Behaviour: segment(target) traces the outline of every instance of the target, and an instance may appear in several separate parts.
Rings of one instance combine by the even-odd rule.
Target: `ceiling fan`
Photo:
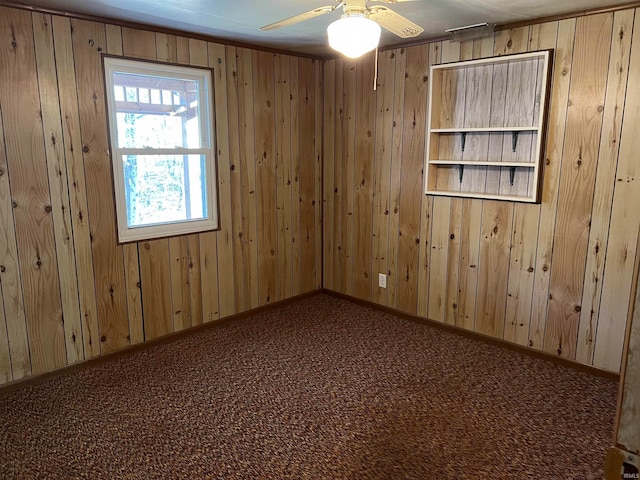
[[[377,47],[382,27],[402,38],[412,38],[423,32],[423,28],[385,6],[367,6],[367,0],[341,0],[337,4],[322,7],[263,26],[260,30],[269,31],[296,24],[333,11],[341,7],[343,8],[343,13],[340,19],[330,24],[327,30],[329,39],[329,45],[336,50],[351,58],[356,58]],[[396,3],[409,0],[373,0],[388,3]]]

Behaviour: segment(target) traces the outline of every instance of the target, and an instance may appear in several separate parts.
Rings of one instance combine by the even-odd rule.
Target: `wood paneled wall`
[[[630,299],[634,258],[638,244],[640,185],[637,140],[639,101],[636,85],[640,74],[640,40],[639,12],[630,9],[495,32],[493,37],[460,43],[443,42],[380,52],[377,89],[373,91],[374,65],[371,55],[359,61],[331,60],[324,64],[324,287],[350,295],[612,371],[619,371]],[[542,203],[535,205],[498,201],[426,196],[423,189],[423,176],[429,64],[540,50],[555,49],[548,134],[546,138]],[[387,273],[387,289],[378,288],[378,273]]]
[[[321,172],[322,98],[321,63],[313,60],[216,44],[189,38],[0,7],[0,323],[0,384],[45,372],[167,334],[319,288],[321,280]],[[102,62],[103,53],[213,68],[215,79],[215,103],[221,231],[119,245],[117,241]]]

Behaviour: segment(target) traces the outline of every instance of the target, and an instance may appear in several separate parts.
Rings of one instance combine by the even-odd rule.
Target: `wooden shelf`
[[[527,202],[539,202],[542,165],[542,145],[546,123],[552,50],[541,51],[430,66],[428,129],[425,165],[425,194]]]
[[[469,161],[447,160],[430,160],[428,163],[436,165],[443,165],[456,166],[460,165],[469,166],[480,166],[503,167],[516,167],[535,168],[537,164],[534,162],[512,162],[490,161]]]
[[[538,131],[538,127],[488,127],[474,128],[468,127],[470,128],[434,128],[429,131],[432,133],[488,133],[519,132],[523,132]]]

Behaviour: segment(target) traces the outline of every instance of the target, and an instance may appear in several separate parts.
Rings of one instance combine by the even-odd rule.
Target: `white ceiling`
[[[92,15],[174,29],[262,46],[316,55],[334,55],[327,45],[326,27],[340,16],[339,10],[312,19],[300,24],[269,32],[261,32],[258,27],[326,5],[336,5],[335,0],[22,0],[31,5],[70,12]],[[424,33],[416,39],[427,39],[443,35],[445,29],[483,22],[502,24],[554,15],[628,3],[629,0],[416,0],[393,4],[377,3],[387,6],[424,28]],[[402,43],[402,40],[389,32],[383,32],[381,46]]]

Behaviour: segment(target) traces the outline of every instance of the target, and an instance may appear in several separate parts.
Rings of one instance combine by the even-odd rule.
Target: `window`
[[[119,241],[124,242],[213,230],[218,228],[213,121],[212,82],[210,70],[184,67],[109,57],[104,58]]]

